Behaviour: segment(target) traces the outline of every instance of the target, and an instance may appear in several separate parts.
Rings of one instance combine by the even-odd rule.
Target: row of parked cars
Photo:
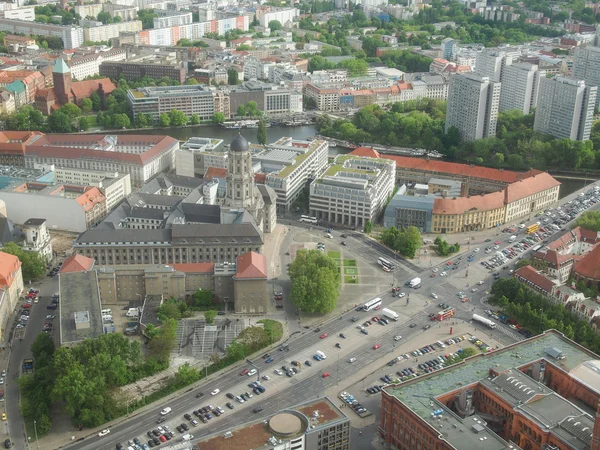
[[[342,392],[339,397],[348,405],[358,414],[366,413],[367,409],[360,403],[350,394],[346,392]]]

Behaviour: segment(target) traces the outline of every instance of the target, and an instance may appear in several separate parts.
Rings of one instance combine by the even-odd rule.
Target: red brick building
[[[435,449],[480,450],[495,449],[552,450],[600,450],[600,357],[553,330],[549,330],[543,334],[490,353],[478,355],[436,372],[415,378],[399,385],[390,385],[383,388],[379,432],[392,449],[415,450]]]

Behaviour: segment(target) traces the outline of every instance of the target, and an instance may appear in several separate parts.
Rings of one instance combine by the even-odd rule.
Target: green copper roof
[[[25,85],[22,81],[18,80],[15,80],[15,81],[11,83],[4,87],[8,90],[15,93],[21,93],[25,91]]]
[[[54,65],[53,73],[69,73],[71,72],[64,60],[59,58],[60,59],[57,59]]]

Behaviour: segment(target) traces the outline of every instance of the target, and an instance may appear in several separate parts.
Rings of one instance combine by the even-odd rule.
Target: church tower
[[[62,58],[56,60],[52,74],[54,86],[54,91],[59,104],[62,105],[73,102],[71,90],[72,84],[72,75],[70,69]]]
[[[256,188],[254,180],[254,174],[252,166],[252,156],[249,147],[248,141],[242,136],[238,135],[231,141],[228,157],[227,190],[225,202],[225,206],[232,208],[243,208],[252,209],[257,206],[255,202]]]

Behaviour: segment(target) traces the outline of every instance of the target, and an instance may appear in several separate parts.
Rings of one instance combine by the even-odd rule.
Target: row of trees
[[[579,226],[586,229],[596,232],[600,232],[600,211],[592,210],[583,212],[575,222],[574,227]]]
[[[565,334],[565,336],[596,353],[600,352],[600,335],[595,333],[588,320],[582,320],[573,314],[560,303],[555,303],[531,290],[514,278],[502,278],[492,286],[492,294],[491,301],[497,304],[510,317],[535,334],[548,329],[555,329]]]
[[[336,64],[325,58],[323,54],[314,56],[309,61],[308,70],[311,72],[322,70],[328,70],[336,68],[348,69],[348,76],[363,76],[367,74],[368,64],[366,60],[362,59],[352,59],[344,60]],[[336,56],[335,54],[330,56]]]
[[[460,251],[460,244],[456,243],[451,245],[446,241],[442,239],[438,236],[434,241],[434,249],[439,256],[447,256],[451,254],[456,253]]]
[[[419,229],[413,226],[410,226],[405,229],[398,229],[394,226],[390,228],[384,229],[379,236],[382,243],[406,257],[413,258],[422,244],[422,239]]]

